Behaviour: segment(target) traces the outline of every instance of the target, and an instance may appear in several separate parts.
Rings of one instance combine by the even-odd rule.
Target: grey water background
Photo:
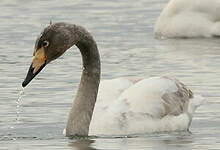
[[[220,149],[220,56],[220,39],[168,39],[162,40],[154,39],[153,28],[155,22],[161,10],[168,0],[115,0],[111,1],[97,0],[55,0],[51,1],[47,0],[0,0],[0,58],[0,150],[45,150],[60,149],[71,150],[75,149],[84,150],[102,149],[149,150],[155,149],[166,150],[173,150],[208,149],[213,150]],[[16,102],[19,96],[21,89],[21,85],[31,61],[34,43],[36,38],[45,26],[49,25],[50,19],[54,22],[62,21],[72,23],[79,24],[87,28],[93,35],[98,45],[101,54],[102,70],[102,79],[109,79],[124,76],[150,77],[154,76],[169,75],[177,77],[192,89],[196,93],[201,94],[205,97],[207,102],[204,106],[200,107],[194,117],[191,128],[191,133],[181,132],[154,134],[144,134],[137,137],[125,138],[116,138],[112,137],[104,138],[76,139],[71,140],[63,136],[62,132],[65,127],[68,113],[78,85],[81,73],[81,61],[80,54],[76,47],[71,48],[66,54],[59,59],[48,65],[26,89],[18,109]]]

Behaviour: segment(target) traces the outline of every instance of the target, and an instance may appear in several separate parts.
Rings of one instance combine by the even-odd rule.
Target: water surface
[[[116,0],[112,1],[90,0],[66,0],[62,1],[56,0],[52,1],[46,0],[1,0],[0,9],[1,9],[0,18],[0,74],[0,149],[4,150],[8,149],[17,150],[37,150],[64,149],[68,150],[77,149],[85,150],[100,149],[150,150],[154,149],[169,150],[210,149],[220,149],[220,78],[220,44],[219,39],[176,39],[158,40],[153,38],[153,26],[156,19],[167,0],[140,0],[136,1],[130,0],[123,1]],[[69,110],[76,90],[79,82],[81,71],[81,63],[80,54],[76,47],[71,48],[64,56],[47,66],[29,86],[25,89],[25,93],[20,102],[20,106],[18,109],[16,101],[19,93],[21,84],[25,76],[30,63],[36,37],[45,26],[49,24],[50,20],[54,22],[62,21],[79,24],[85,26],[93,35],[97,42],[100,51],[102,64],[102,79],[108,79],[123,76],[129,76],[148,77],[166,75],[176,76],[187,85],[196,93],[202,94],[206,97],[207,101],[206,105],[198,109],[191,126],[191,133],[169,133],[145,135],[129,138],[98,138],[71,140],[62,135],[62,131],[65,127]]]

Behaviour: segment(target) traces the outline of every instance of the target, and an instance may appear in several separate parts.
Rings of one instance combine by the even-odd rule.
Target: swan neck
[[[83,69],[80,84],[74,101],[69,115],[66,131],[66,135],[69,136],[88,136],[89,131],[89,127],[91,120],[97,96],[100,79],[100,58],[98,50],[96,43],[90,34],[83,29],[79,33],[80,40],[78,41],[76,45],[79,49],[81,53],[82,57],[83,65]]]

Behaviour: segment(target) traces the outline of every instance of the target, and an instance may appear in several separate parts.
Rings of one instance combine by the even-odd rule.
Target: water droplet
[[[20,116],[20,108],[21,104],[19,103],[21,103],[21,99],[24,94],[24,88],[22,87],[21,91],[19,93],[18,99],[16,101],[16,122],[19,123],[20,118],[19,114]]]
[[[15,122],[16,120],[15,125],[16,126],[11,126],[8,128],[13,130],[17,128],[16,123],[17,125],[20,121],[20,117],[21,107],[21,100],[24,94],[24,89],[23,86],[21,90],[19,90],[19,94],[17,99],[16,100],[16,117]],[[15,136],[12,140],[17,140],[16,133]]]

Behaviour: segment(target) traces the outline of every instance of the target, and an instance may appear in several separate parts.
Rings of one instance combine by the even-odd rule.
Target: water
[[[0,7],[1,11],[0,16],[0,73],[0,150],[40,150],[65,149],[69,150],[78,149],[84,150],[101,149],[151,150],[154,149],[169,150],[210,149],[220,149],[220,78],[220,48],[219,39],[176,39],[158,40],[153,38],[153,26],[157,16],[167,0],[141,0],[137,1],[129,0],[124,1],[78,0],[51,1],[47,0],[1,0]],[[79,24],[85,26],[93,35],[97,42],[101,54],[102,62],[102,78],[108,79],[123,76],[130,76],[147,77],[165,75],[172,75],[177,77],[191,88],[196,93],[202,94],[206,97],[207,101],[206,105],[198,109],[192,123],[191,130],[192,134],[186,133],[170,133],[143,135],[138,137],[128,138],[99,138],[71,140],[63,136],[62,132],[65,127],[69,110],[79,82],[82,66],[79,51],[74,47],[69,50],[64,56],[47,66],[29,86],[25,90],[25,94],[21,99],[20,104],[16,104],[22,81],[25,77],[30,64],[34,43],[37,36],[44,27],[49,23],[51,19],[53,22],[64,21]]]

